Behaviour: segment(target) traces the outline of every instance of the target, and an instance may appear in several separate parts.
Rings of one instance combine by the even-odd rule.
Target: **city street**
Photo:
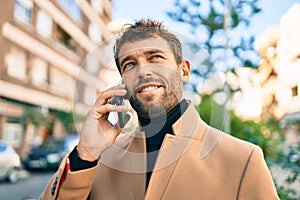
[[[300,0],[247,1],[243,0],[204,1],[198,0],[154,0],[150,1],[130,0],[0,0],[0,177],[8,181],[0,181],[0,200],[37,200],[56,171],[45,171],[57,169],[63,158],[68,156],[70,168],[75,175],[54,177],[45,194],[53,193],[59,198],[78,197],[86,180],[94,181],[88,192],[95,199],[142,198],[149,185],[147,195],[153,199],[169,199],[169,195],[182,200],[188,192],[190,198],[199,199],[206,197],[224,197],[235,189],[248,191],[236,191],[236,198],[256,196],[268,200],[277,193],[281,200],[300,199],[300,27]],[[95,166],[80,160],[94,160],[108,145],[112,144],[104,164],[113,169],[101,170],[97,177],[85,176],[85,171],[76,171],[82,168]],[[141,166],[150,171],[144,174],[147,181],[142,188],[129,186],[127,176],[142,171]],[[159,170],[154,186],[150,181],[152,167]],[[133,163],[131,168],[131,159],[141,159],[144,150],[147,155],[144,163]],[[117,115],[112,122],[110,113]],[[116,96],[124,100],[114,102]],[[68,188],[66,194],[60,189]],[[175,166],[170,173],[166,170]],[[249,154],[251,148],[255,149]]]
[[[33,200],[38,199],[39,196],[50,179],[54,172],[30,172],[24,171],[23,170],[21,179],[16,183],[15,184],[11,184],[7,182],[4,181],[0,182],[0,199],[3,200]]]

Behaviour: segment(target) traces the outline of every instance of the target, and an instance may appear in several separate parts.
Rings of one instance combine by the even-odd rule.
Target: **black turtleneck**
[[[167,114],[167,116],[160,117],[152,119],[149,119],[143,118],[139,116],[139,120],[142,126],[142,130],[145,131],[146,137],[147,162],[147,171],[146,188],[148,187],[149,181],[151,177],[154,166],[157,158],[158,152],[160,148],[164,138],[167,133],[172,134],[173,134],[172,125],[179,119],[186,109],[187,109],[188,105],[187,101],[184,99],[178,104],[170,111]]]

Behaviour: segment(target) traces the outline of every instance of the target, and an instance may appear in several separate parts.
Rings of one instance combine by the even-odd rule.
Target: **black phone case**
[[[126,112],[118,112],[118,126],[121,128],[123,128],[125,125],[126,116]],[[123,105],[124,103],[123,104],[124,97],[120,96],[117,96],[113,98],[112,103],[113,104],[118,106],[119,105]]]

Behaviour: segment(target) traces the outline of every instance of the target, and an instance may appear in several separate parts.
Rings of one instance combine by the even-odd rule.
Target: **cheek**
[[[150,67],[150,68],[155,75],[164,79],[169,82],[170,81],[175,81],[170,79],[175,76],[173,75],[179,72],[179,70],[178,66],[170,67],[171,66],[161,65],[155,65],[157,66]]]
[[[122,78],[123,84],[125,84],[126,88],[129,93],[132,93],[134,84],[135,82],[136,77],[134,76],[130,76],[130,75],[126,73]]]

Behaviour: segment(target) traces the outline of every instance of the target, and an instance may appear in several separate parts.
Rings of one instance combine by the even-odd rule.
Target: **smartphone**
[[[122,128],[125,126],[126,122],[126,118],[127,112],[111,112],[109,115],[109,120],[113,125],[118,124],[119,127]],[[114,105],[124,105],[124,97],[122,96],[117,96],[113,98],[111,102]]]

